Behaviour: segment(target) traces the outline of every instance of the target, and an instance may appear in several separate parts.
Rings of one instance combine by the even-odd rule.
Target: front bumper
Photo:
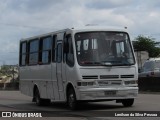
[[[78,97],[77,95],[77,100],[112,100],[123,99],[136,98],[138,95],[138,87],[127,87],[123,88],[81,88],[77,91],[79,91]]]

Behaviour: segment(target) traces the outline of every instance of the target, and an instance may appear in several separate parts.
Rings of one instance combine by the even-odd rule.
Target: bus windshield
[[[136,62],[135,61],[130,43],[128,34],[124,32],[81,32],[75,34],[75,40],[76,48],[77,58],[79,65],[84,66],[100,65],[107,66],[121,66],[132,65]]]

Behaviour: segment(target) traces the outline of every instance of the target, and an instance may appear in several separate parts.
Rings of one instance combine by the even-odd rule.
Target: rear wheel
[[[50,105],[51,101],[50,99],[42,99],[40,96],[40,94],[38,88],[35,90],[33,101],[37,104],[36,105],[40,106],[45,105]]]
[[[124,107],[129,107],[133,105],[134,101],[134,99],[126,99],[122,100],[122,103]]]
[[[67,101],[68,105],[71,110],[75,110],[77,107],[77,102],[75,92],[73,89],[69,89],[68,92],[67,97]]]

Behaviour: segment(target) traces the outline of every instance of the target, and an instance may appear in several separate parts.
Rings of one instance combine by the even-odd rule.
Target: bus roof
[[[82,27],[78,27],[72,28],[72,30],[79,31],[125,31],[126,33],[126,29],[121,27],[111,26],[86,26]]]
[[[52,34],[54,34],[64,32],[68,30],[75,32],[80,32],[95,31],[114,31],[127,32],[127,30],[126,30],[124,26],[124,28],[120,27],[110,26],[85,26],[83,27],[76,27],[70,28],[59,30],[44,34],[42,34],[31,37],[23,39],[21,39],[21,42],[24,41],[33,39],[41,37],[48,36]]]

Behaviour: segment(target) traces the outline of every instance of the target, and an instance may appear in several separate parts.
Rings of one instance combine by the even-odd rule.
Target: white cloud
[[[132,3],[134,1],[132,0],[86,0],[89,2],[85,4],[87,5],[86,6],[90,8],[101,9],[112,9],[118,7],[124,7]]]

